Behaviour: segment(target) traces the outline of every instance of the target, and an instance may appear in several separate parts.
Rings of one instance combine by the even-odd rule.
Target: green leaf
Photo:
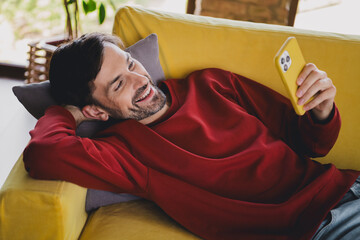
[[[96,10],[96,2],[93,0],[89,0],[88,3],[88,12],[92,12]]]
[[[101,3],[99,8],[98,10],[99,16],[98,14],[99,18],[99,24],[102,24],[104,21],[106,16],[106,12],[105,7],[103,3]]]
[[[68,0],[67,3],[67,4],[71,4],[75,2],[77,0]]]
[[[88,10],[88,5],[85,0],[83,0],[82,3],[85,14],[86,16],[89,11]]]

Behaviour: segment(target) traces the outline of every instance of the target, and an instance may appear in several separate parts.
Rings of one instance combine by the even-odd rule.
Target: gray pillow
[[[50,85],[49,81],[44,81],[44,82],[18,86],[13,87],[13,91],[15,95],[29,113],[38,119],[44,115],[46,109],[50,106],[56,104],[50,93]],[[165,79],[164,74],[159,59],[159,54],[158,39],[156,34],[152,34],[124,50],[131,54],[131,56],[141,62],[152,78],[155,84]],[[86,211],[91,211],[103,206],[115,203],[138,199],[138,197],[128,194],[123,193],[117,194],[109,192],[91,189],[88,189],[86,200]],[[76,134],[82,137],[91,137],[98,131],[105,128],[114,123],[113,121],[102,122],[98,121],[89,122],[89,121],[79,125],[76,131]]]
[[[122,202],[126,202],[141,199],[141,198],[130,194],[124,193],[118,193],[118,194],[106,191],[92,189],[88,189],[86,199],[86,203],[85,208],[86,212],[90,212],[99,208],[99,207]]]

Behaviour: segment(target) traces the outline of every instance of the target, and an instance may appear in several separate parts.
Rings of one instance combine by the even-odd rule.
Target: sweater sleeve
[[[133,158],[124,144],[119,139],[119,137],[111,137],[95,139],[82,138],[75,135],[76,124],[74,119],[70,112],[63,108],[58,106],[54,106],[49,108],[30,133],[31,139],[28,145],[24,151],[23,157],[26,169],[31,177],[39,179],[68,181],[85,187],[116,192],[126,192],[135,194],[143,192],[146,186],[147,178],[147,168],[136,161],[127,161],[131,158]]]
[[[267,126],[273,134],[282,139],[295,151],[300,155],[310,157],[318,157],[326,155],[331,149],[335,143],[339,133],[341,124],[340,114],[335,104],[328,120],[322,123],[315,122],[311,115],[311,112],[308,112],[302,116],[298,116],[293,109],[290,101],[280,94],[256,82],[235,74],[231,74],[231,81],[235,92],[236,98],[240,106],[244,108],[247,112],[255,116]]]

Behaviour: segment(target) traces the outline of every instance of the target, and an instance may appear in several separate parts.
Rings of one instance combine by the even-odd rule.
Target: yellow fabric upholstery
[[[127,47],[151,33],[156,33],[159,39],[160,53],[160,61],[167,78],[182,78],[192,71],[204,68],[215,67],[231,71],[248,77],[276,90],[286,96],[285,88],[274,66],[274,56],[288,36],[295,36],[299,43],[306,61],[315,63],[321,69],[327,72],[337,88],[336,102],[340,110],[343,122],[341,133],[336,145],[327,157],[319,161],[324,162],[332,162],[340,168],[350,168],[360,170],[360,154],[359,139],[360,125],[358,121],[360,117],[360,108],[356,106],[360,101],[360,59],[359,55],[360,49],[360,36],[354,36],[302,30],[290,27],[245,22],[181,14],[172,14],[138,8],[124,7],[116,15],[113,32],[121,37]]]
[[[130,202],[102,207],[90,216],[86,227],[80,239],[80,240],[119,239],[127,239],[166,240],[170,239],[175,240],[181,240],[185,239],[194,240],[199,238],[190,233],[165,214],[162,210],[153,203],[146,200],[139,200]]]
[[[334,148],[322,162],[332,162],[341,168],[360,169],[360,134],[360,127],[358,123],[360,116],[360,109],[357,105],[360,100],[360,56],[360,36],[354,36],[315,32],[280,26],[244,22],[181,14],[172,14],[138,8],[124,7],[116,15],[113,32],[123,39],[124,43],[128,46],[152,33],[157,33],[160,47],[160,60],[167,78],[182,78],[194,70],[211,67],[226,69],[253,79],[286,95],[282,82],[276,71],[273,58],[277,51],[288,36],[296,36],[307,61],[316,63],[319,68],[325,70],[334,82],[338,90],[336,101],[342,116],[343,124],[339,138]],[[22,159],[20,158],[0,191],[0,239],[78,239],[81,232],[80,240],[99,239],[105,240],[120,239],[195,239],[197,238],[176,224],[152,203],[145,201],[117,204],[101,208],[92,214],[85,226],[87,216],[84,210],[86,189],[73,184],[59,181],[40,181],[29,178],[23,167]]]
[[[43,181],[31,179],[27,174],[24,168],[22,157],[20,157],[7,179],[0,192],[0,240],[50,240],[70,240],[78,238],[85,224],[87,217],[85,210],[85,205],[86,189],[70,183],[61,181]]]

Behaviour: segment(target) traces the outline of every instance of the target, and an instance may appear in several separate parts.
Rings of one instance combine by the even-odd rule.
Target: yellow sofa
[[[341,112],[343,123],[339,138],[335,146],[328,156],[318,160],[325,163],[332,162],[340,168],[360,169],[360,127],[358,123],[360,116],[360,109],[357,105],[360,101],[360,37],[303,30],[289,27],[244,22],[161,12],[132,7],[123,7],[116,15],[113,32],[121,37],[126,45],[130,45],[152,33],[157,33],[160,47],[160,61],[167,78],[182,78],[194,70],[210,67],[222,68],[248,77],[272,88],[285,95],[286,93],[274,66],[273,58],[279,48],[288,36],[295,36],[301,46],[305,59],[316,64],[319,68],[325,70],[332,79],[337,88],[336,102]],[[25,173],[21,156],[0,191],[0,240],[33,239],[79,239],[83,240],[96,239],[199,239],[171,219],[154,204],[144,200],[116,204],[100,208],[88,216],[84,208],[87,189],[62,181],[41,181],[32,179]]]

